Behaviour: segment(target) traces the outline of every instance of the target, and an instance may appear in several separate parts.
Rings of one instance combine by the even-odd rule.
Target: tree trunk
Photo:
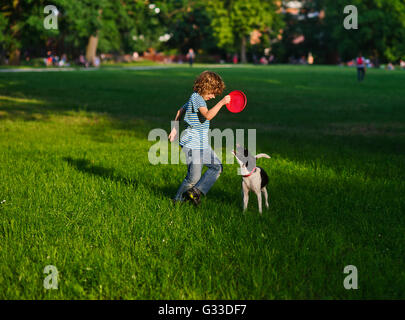
[[[86,50],[86,59],[89,64],[93,64],[94,60],[95,56],[96,57],[98,42],[98,31],[96,35],[96,36],[91,35],[89,39],[88,44]]]
[[[241,63],[247,63],[246,48],[246,36],[243,35],[241,41]]]
[[[89,64],[94,64],[94,60],[96,56],[98,43],[99,36],[99,32],[98,29],[94,37],[92,34],[89,39],[88,44],[86,50],[86,59]],[[100,20],[102,16],[103,10],[101,9],[100,8],[98,12],[99,14],[98,19]]]
[[[20,63],[20,57],[21,53],[19,49],[15,48],[17,49],[13,49],[10,54],[9,63],[11,65],[19,65]]]

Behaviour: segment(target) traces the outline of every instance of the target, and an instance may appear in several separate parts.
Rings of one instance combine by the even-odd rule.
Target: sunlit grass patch
[[[31,99],[14,97],[6,96],[0,96],[0,103],[3,101],[11,102],[16,104],[20,103],[27,104],[44,104],[44,102],[36,99]]]

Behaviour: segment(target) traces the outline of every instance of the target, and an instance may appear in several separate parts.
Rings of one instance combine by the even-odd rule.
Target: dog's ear
[[[265,158],[272,158],[270,156],[264,153],[259,153],[261,154],[258,154],[254,157],[257,159],[264,157]]]

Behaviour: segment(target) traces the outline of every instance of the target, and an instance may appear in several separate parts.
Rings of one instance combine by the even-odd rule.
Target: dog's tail
[[[264,157],[265,158],[272,158],[270,156],[264,153],[259,153],[261,154],[258,154],[254,157],[257,159]]]

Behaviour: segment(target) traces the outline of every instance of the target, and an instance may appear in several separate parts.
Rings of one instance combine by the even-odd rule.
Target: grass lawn
[[[247,213],[241,211],[241,177],[237,175],[237,164],[224,164],[224,171],[199,208],[187,205],[173,206],[171,200],[186,173],[186,165],[150,165],[147,152],[155,142],[147,140],[148,132],[154,128],[170,129],[170,121],[190,95],[194,77],[206,68],[186,66],[159,70],[136,70],[103,69],[91,72],[0,73],[0,299],[368,299],[405,298],[405,71],[368,70],[364,83],[357,83],[355,69],[317,66],[248,66],[212,69],[221,74],[229,90],[239,89],[247,93],[248,105],[243,114],[231,114],[224,108],[212,122],[211,128],[257,128],[257,152],[269,153],[273,158],[257,160],[269,175],[270,208],[259,215],[256,198],[252,193]],[[58,290],[44,290],[44,267],[55,265],[59,272]],[[358,271],[358,290],[346,290],[342,284],[347,275],[342,272],[346,265],[355,265]]]

